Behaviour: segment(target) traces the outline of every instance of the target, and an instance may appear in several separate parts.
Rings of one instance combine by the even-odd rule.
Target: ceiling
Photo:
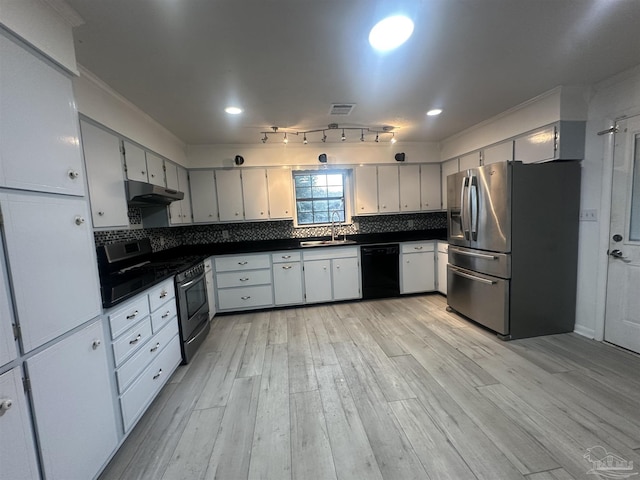
[[[341,126],[395,127],[398,141],[439,141],[560,85],[589,85],[640,64],[640,0],[134,0],[66,0],[86,22],[74,30],[78,62],[188,144],[260,143],[261,132],[276,126],[282,129],[311,130],[337,123]],[[405,45],[387,54],[376,53],[368,44],[368,32],[378,20],[395,13],[404,13],[415,21],[414,33]],[[329,116],[331,103],[353,102],[357,105],[349,116]],[[241,106],[245,113],[232,117],[223,111],[227,105]],[[437,107],[445,111],[438,117],[426,117],[426,110]],[[360,132],[348,132],[349,141],[359,141]],[[309,135],[310,142],[319,142],[322,134]],[[293,141],[301,141],[300,136],[288,136]],[[339,133],[328,140],[339,141]]]

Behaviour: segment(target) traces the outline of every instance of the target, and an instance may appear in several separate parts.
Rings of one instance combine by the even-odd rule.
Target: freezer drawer
[[[510,281],[478,273],[450,265],[448,265],[447,300],[449,306],[459,313],[503,335],[509,335],[509,293]]]
[[[511,254],[491,252],[453,246],[449,246],[448,258],[448,262],[453,265],[469,270],[494,276],[507,279],[511,277]]]

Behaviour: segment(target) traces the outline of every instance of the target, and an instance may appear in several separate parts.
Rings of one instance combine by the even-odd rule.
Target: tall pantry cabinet
[[[79,139],[79,123],[69,75],[17,38],[0,29],[0,217],[0,225],[4,242],[0,288],[0,416],[0,478],[94,478],[117,446],[116,416],[111,396],[112,386],[102,322],[97,268]]]

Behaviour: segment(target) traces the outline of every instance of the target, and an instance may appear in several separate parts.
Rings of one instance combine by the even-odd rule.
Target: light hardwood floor
[[[216,317],[209,337],[191,364],[179,368],[103,473],[101,479],[374,479],[504,479],[559,480],[600,477],[588,473],[594,465],[589,460],[608,452],[634,464],[630,473],[640,472],[640,356],[572,334],[503,342],[479,327],[445,310],[446,298],[435,294],[392,299],[305,307]]]

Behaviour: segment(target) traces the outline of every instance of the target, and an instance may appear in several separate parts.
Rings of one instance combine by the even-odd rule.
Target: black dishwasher
[[[386,245],[365,246],[361,247],[362,277],[362,293],[364,299],[381,298],[399,296],[400,292],[399,283],[399,244],[384,244]]]

